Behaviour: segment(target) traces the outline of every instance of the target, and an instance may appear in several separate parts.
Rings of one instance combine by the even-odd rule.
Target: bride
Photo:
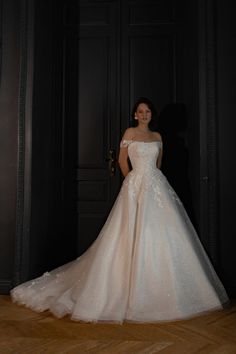
[[[85,253],[73,261],[18,286],[11,290],[11,296],[13,301],[37,311],[49,310],[59,318],[69,313],[72,320],[95,322],[105,321],[121,323],[125,321],[142,322],[155,322],[179,320],[222,308],[228,301],[228,296],[211,263],[179,198],[160,169],[163,151],[163,145],[160,133],[150,131],[149,126],[153,112],[153,105],[148,99],[142,98],[136,102],[133,111],[137,126],[126,130],[120,143],[119,164],[125,178],[119,194],[105,223],[97,238]],[[129,158],[132,170],[128,162]]]

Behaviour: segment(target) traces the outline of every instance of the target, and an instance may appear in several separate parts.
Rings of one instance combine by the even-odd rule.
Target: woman
[[[120,323],[124,321],[145,322],[156,322],[178,320],[222,308],[224,303],[228,302],[228,297],[203,248],[180,200],[160,170],[163,150],[161,135],[149,129],[154,110],[152,104],[148,99],[143,98],[136,102],[133,110],[136,127],[126,129],[120,145],[119,164],[125,178],[120,191],[106,222],[96,240],[84,254],[75,260],[41,276],[18,286],[11,291],[12,300],[38,311],[49,310],[59,318],[70,313],[71,319],[92,322],[106,321]],[[128,157],[133,167],[130,171]]]

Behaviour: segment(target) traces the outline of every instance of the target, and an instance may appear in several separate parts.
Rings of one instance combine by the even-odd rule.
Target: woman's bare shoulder
[[[162,141],[162,138],[160,133],[158,132],[153,132],[153,134],[156,140]]]
[[[127,128],[124,133],[123,136],[123,138],[121,139],[132,140],[134,136],[134,128],[132,127],[128,128]]]

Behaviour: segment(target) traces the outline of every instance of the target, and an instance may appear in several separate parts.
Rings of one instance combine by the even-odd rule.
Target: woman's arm
[[[130,170],[128,162],[128,147],[121,147],[120,149],[119,156],[118,160],[121,171],[124,177],[126,177]]]
[[[128,162],[128,146],[124,145],[121,144],[120,150],[119,153],[118,162],[122,173],[125,178],[130,171],[130,168]],[[124,140],[132,140],[132,128],[128,128],[125,132],[122,138],[122,142]]]

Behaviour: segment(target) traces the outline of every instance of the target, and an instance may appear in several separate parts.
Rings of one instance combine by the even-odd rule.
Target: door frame
[[[216,24],[216,5],[214,0],[199,0],[198,5],[198,56],[199,100],[198,105],[199,109],[200,159],[200,169],[199,173],[200,187],[200,237],[215,267],[219,267],[219,185],[218,162],[218,135],[216,97]]]

